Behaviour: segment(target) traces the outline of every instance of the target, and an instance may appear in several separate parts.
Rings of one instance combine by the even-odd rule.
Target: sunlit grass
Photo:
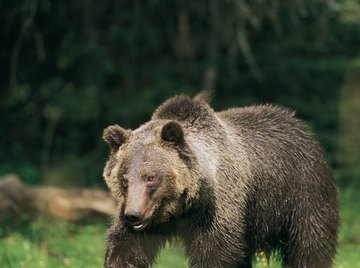
[[[28,267],[26,268],[69,267],[102,267],[103,261],[105,224],[98,224],[88,225],[80,227],[66,222],[40,219],[29,225],[21,228],[17,231],[7,227],[6,230],[2,228],[2,236],[0,242],[0,267],[5,268]]]
[[[0,223],[0,268],[16,268],[20,267],[33,268],[85,267],[90,268],[103,266],[103,257],[105,245],[105,232],[107,227],[107,223],[100,223],[84,225],[78,225],[62,221],[45,219],[39,219],[30,224],[26,222],[21,223],[14,226],[10,225],[9,221]],[[340,192],[341,224],[338,253],[335,265],[336,268],[360,268],[360,215],[359,211],[360,197],[356,189],[348,189]],[[168,245],[160,254],[157,262],[154,268],[180,268],[187,267],[187,260],[185,257],[183,248],[179,244],[173,243],[172,246]],[[267,267],[276,268],[281,267],[273,258],[268,262],[265,257],[258,254],[254,268],[263,268]]]
[[[175,268],[182,268],[187,267],[187,259],[185,258],[185,254],[184,250],[180,245],[172,243],[172,245],[167,245],[165,249],[163,250],[162,251],[158,257],[157,263],[153,266],[156,268],[170,268],[168,267]]]
[[[360,198],[359,189],[355,187],[349,188],[340,192],[340,208],[341,222],[339,238],[339,243],[338,254],[336,260],[336,267],[343,268],[352,267],[356,268],[360,268],[360,207],[359,209],[360,202]]]

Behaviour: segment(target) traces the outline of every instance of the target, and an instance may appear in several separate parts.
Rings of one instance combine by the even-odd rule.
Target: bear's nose
[[[141,218],[139,213],[135,211],[128,211],[130,212],[125,212],[124,215],[124,220],[129,223],[131,224],[135,224],[141,221]]]

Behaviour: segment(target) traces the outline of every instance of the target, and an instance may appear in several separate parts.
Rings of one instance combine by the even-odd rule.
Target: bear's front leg
[[[160,241],[154,237],[149,237],[143,232],[137,232],[129,229],[120,221],[114,223],[108,232],[107,245],[105,260],[105,268],[148,268],[154,260],[160,247]]]

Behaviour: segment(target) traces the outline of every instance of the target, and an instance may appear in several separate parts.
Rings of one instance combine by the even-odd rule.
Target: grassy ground
[[[104,235],[107,224],[103,223],[91,224],[81,226],[65,222],[41,219],[29,224],[25,221],[18,222],[15,226],[3,221],[0,226],[0,267],[5,268],[16,268],[23,267],[32,268],[85,267],[89,268],[94,267],[102,267],[104,247]],[[357,191],[350,188],[340,192],[341,220],[341,230],[340,232],[338,253],[335,268],[360,268],[360,214],[359,212],[360,196]],[[156,268],[181,268],[186,267],[186,261],[183,249],[177,245],[167,248],[161,252]],[[258,256],[256,264],[256,268],[268,267],[281,267],[271,260],[268,266],[265,259]]]

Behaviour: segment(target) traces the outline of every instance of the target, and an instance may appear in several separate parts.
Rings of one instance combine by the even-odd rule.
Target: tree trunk
[[[98,189],[70,189],[48,186],[44,186],[32,187],[22,182],[16,175],[10,174],[0,177],[0,217],[6,214],[14,216],[20,216],[24,215],[33,218],[43,214],[74,221],[94,217],[104,217],[115,214],[116,208],[115,202],[110,192]]]

